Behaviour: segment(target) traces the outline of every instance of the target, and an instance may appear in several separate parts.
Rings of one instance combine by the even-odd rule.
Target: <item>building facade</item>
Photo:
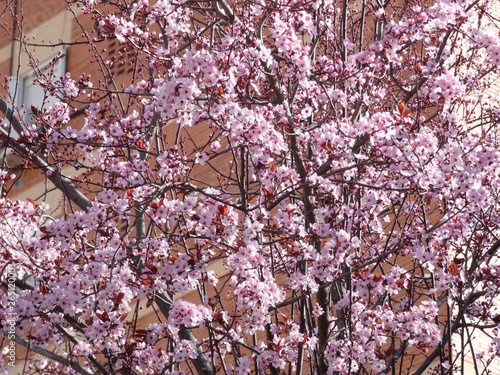
[[[44,90],[35,82],[43,77],[51,77],[57,82],[57,77],[69,74],[75,79],[87,74],[98,77],[103,86],[119,95],[131,83],[140,80],[135,76],[141,63],[146,70],[146,63],[128,50],[124,49],[117,38],[103,40],[100,36],[102,26],[88,15],[84,15],[78,7],[68,6],[63,0],[48,0],[41,6],[37,0],[16,0],[0,10],[3,15],[2,23],[10,25],[12,29],[3,30],[4,34],[0,38],[0,79],[5,82],[0,94],[9,101],[17,115],[29,123],[37,110],[42,111],[54,102],[57,96],[47,97]],[[43,198],[51,207],[57,207],[52,216],[63,215],[68,206],[63,200],[64,196],[54,186],[43,171],[32,169],[26,164],[6,146],[3,153],[6,162],[16,176],[10,189],[9,196],[22,200]],[[478,331],[472,333],[471,337],[476,343],[472,346],[477,353],[469,353],[464,361],[462,373],[471,375],[475,371],[484,371],[492,373],[500,373],[500,361],[490,362],[487,368],[475,368],[472,357],[481,351],[488,350],[486,335]],[[74,106],[75,110],[71,117],[71,126],[76,129],[82,129],[89,104],[75,101]],[[194,138],[186,138],[187,148],[196,148],[197,142],[203,142],[212,136],[208,127],[189,134]],[[144,328],[151,323],[158,321],[158,315],[142,306],[143,310],[139,313],[140,321],[138,328]],[[180,128],[173,124],[163,128],[167,138],[179,137]],[[78,166],[65,165],[62,169],[62,173],[70,178],[79,174]],[[20,348],[18,352],[18,364],[16,368],[22,372],[26,352]],[[203,171],[198,172],[195,165],[193,179],[216,179],[217,175],[209,176],[203,175]],[[417,354],[411,364],[412,368],[417,368],[427,357]],[[194,301],[198,299],[198,294],[192,290],[188,294],[176,297]],[[220,274],[228,273],[221,262],[213,266],[214,271]],[[214,169],[226,169],[227,160],[214,161]],[[496,96],[500,91],[498,81],[492,83],[491,95]],[[83,187],[89,190],[89,197],[94,193],[90,184]],[[22,38],[23,43],[13,42],[13,38]],[[495,15],[500,18],[500,5]],[[127,232],[126,226],[119,229]],[[432,374],[432,365],[427,372]],[[127,224],[118,222],[118,226]],[[457,345],[462,345],[457,341],[453,342]]]

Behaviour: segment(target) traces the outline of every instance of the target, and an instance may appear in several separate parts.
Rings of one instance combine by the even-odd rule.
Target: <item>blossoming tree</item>
[[[421,374],[431,368],[441,375],[462,368],[467,355],[478,371],[500,354],[499,312],[496,304],[500,282],[499,248],[500,200],[499,103],[488,94],[500,68],[499,20],[490,13],[493,2],[465,0],[411,1],[247,0],[109,1],[81,0],[68,3],[96,22],[94,30],[81,30],[96,64],[101,64],[101,76],[67,74],[62,78],[40,73],[38,82],[57,102],[35,109],[36,123],[27,125],[7,94],[0,102],[4,118],[2,145],[24,158],[23,167],[39,169],[64,197],[57,217],[42,199],[10,200],[13,172],[5,162],[1,174],[0,228],[1,316],[6,346],[10,338],[29,350],[24,369],[25,373],[118,374]],[[124,86],[116,85],[104,57],[101,43],[116,39],[133,70]],[[473,337],[483,331],[489,339],[489,348],[476,351]],[[156,321],[143,326],[140,319],[149,311],[158,313]],[[7,285],[8,269],[15,267],[15,290]],[[69,165],[78,169],[79,176],[66,175]],[[15,333],[8,330],[14,313]],[[8,303],[15,291],[15,305]]]

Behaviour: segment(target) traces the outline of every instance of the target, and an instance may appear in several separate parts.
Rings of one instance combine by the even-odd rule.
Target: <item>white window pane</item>
[[[27,77],[23,81],[23,93],[22,102],[25,106],[26,114],[25,112],[24,118],[27,123],[35,123],[34,119],[33,114],[31,110],[31,105],[40,110],[44,104],[44,91],[42,87],[34,83],[36,76],[32,75]]]
[[[24,104],[26,112],[23,119],[28,123],[34,123],[35,121],[31,108],[32,105],[39,110],[43,109],[58,101],[58,98],[54,96],[45,96],[45,90],[37,83],[35,83],[39,76],[34,72],[30,74],[22,77],[22,98],[19,98],[20,106]],[[39,70],[42,75],[50,76],[49,78],[57,80],[64,72],[64,65],[65,59],[60,59],[53,65],[47,65]]]

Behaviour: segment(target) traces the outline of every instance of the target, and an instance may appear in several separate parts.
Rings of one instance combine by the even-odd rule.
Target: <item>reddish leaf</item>
[[[134,334],[135,337],[145,337],[147,334],[148,333],[147,330],[143,329],[137,329]]]
[[[147,267],[151,272],[152,274],[156,274],[158,272],[158,268],[153,264],[148,264]]]
[[[224,217],[226,214],[228,210],[228,209],[227,205],[218,205],[218,211],[221,217]]]
[[[147,148],[146,147],[146,144],[144,140],[140,139],[136,142],[138,148],[143,149]]]
[[[387,359],[391,358],[395,350],[395,347],[392,345],[390,345],[388,349],[384,352],[385,356]]]
[[[129,344],[125,344],[124,347],[125,351],[128,356],[131,356],[133,353],[137,345],[137,343],[131,343]]]
[[[36,206],[36,202],[32,199],[30,198],[25,199],[30,203],[31,203],[34,208],[36,208],[37,204]]]
[[[121,316],[120,316],[119,320],[121,321],[126,320],[124,319],[128,316],[128,312],[126,313]]]
[[[41,117],[43,113],[37,108],[35,106],[31,105],[30,108],[32,113],[38,117]]]
[[[104,313],[96,313],[96,317],[97,316],[104,322],[108,321],[110,320],[109,316],[107,312],[102,312]]]
[[[121,302],[123,299],[125,295],[123,292],[121,292],[117,294],[115,293],[113,293],[114,298],[114,302],[117,304],[121,303]]]
[[[403,114],[405,108],[405,104],[404,102],[400,102],[399,104],[398,102],[398,107],[400,115],[401,114]]]
[[[458,274],[459,270],[458,266],[457,265],[453,260],[450,264],[449,269],[450,274],[454,275],[454,276]]]

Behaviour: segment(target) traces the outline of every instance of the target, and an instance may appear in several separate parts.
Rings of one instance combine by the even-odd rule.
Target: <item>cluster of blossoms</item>
[[[11,171],[0,170],[0,182],[7,196],[0,197],[0,318],[6,333],[10,310],[6,268],[16,264],[16,334],[39,353],[56,348],[44,367],[48,373],[237,374],[290,372],[324,374],[423,372],[425,368],[405,369],[410,356],[425,364],[438,357],[442,371],[456,368],[469,349],[449,354],[453,339],[474,324],[489,333],[491,346],[476,359],[483,364],[500,355],[498,320],[500,170],[499,103],[489,99],[487,91],[500,71],[500,41],[489,1],[449,0],[373,3],[362,6],[345,2],[292,0],[286,3],[258,1],[136,1],[129,5],[105,1],[79,0],[83,18],[92,17],[99,35],[87,39],[95,50],[115,39],[136,68],[120,90],[108,68],[101,70],[107,84],[95,76],[68,74],[44,88],[63,99],[40,111],[9,146],[45,175],[66,198],[59,207],[48,207],[44,200],[12,201]],[[69,371],[63,348],[70,348],[75,361]],[[28,370],[36,374],[37,366],[29,363]]]

